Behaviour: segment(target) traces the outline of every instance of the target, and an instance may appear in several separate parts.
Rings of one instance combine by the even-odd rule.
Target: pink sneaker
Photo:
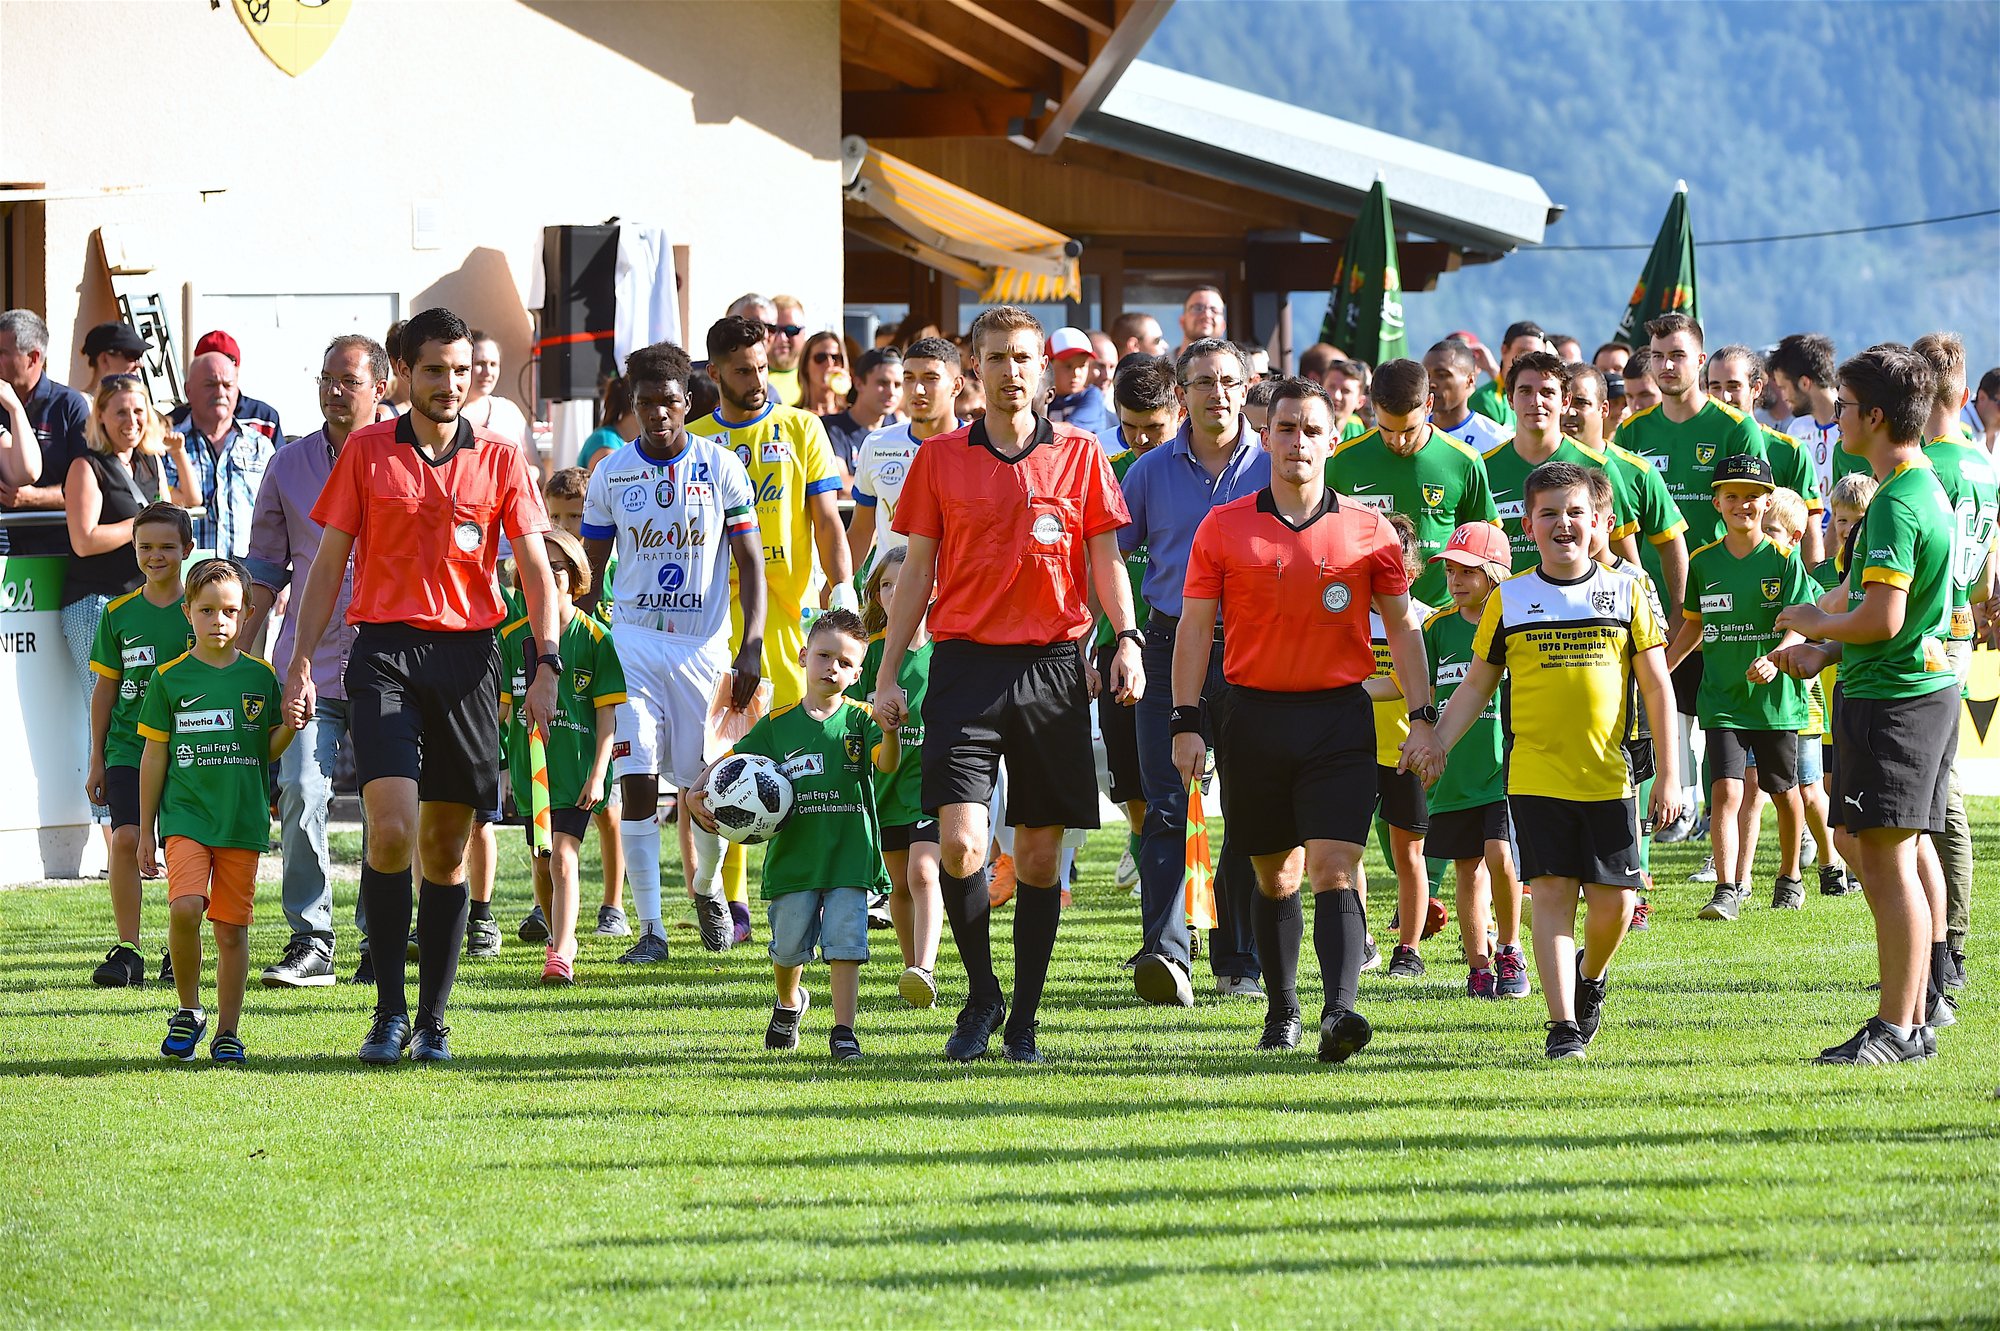
[[[553,948],[548,948],[545,955],[545,964],[541,978],[543,985],[570,985],[574,983],[572,963],[556,952]]]
[[[1629,928],[1633,931],[1640,931],[1649,929],[1649,905],[1646,900],[1642,899],[1636,903]]]
[[[1495,997],[1502,999],[1521,999],[1529,996],[1530,986],[1527,976],[1524,956],[1517,950],[1501,950],[1495,957]]]
[[[1496,999],[1496,982],[1493,970],[1488,967],[1470,970],[1467,983],[1467,996],[1477,999],[1490,1000]]]

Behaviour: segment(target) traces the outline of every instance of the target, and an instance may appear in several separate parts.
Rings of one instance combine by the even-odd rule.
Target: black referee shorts
[[[376,778],[403,777],[417,781],[421,800],[463,804],[479,811],[500,807],[498,698],[501,660],[493,631],[439,632],[401,624],[362,624],[351,651],[344,680],[350,703],[350,723],[358,782],[363,787]]]
[[[990,798],[1003,757],[1010,772],[1005,820],[1010,826],[1096,828],[1101,820],[1090,729],[1090,703],[1080,650],[1075,642],[1041,646],[994,645],[949,638],[936,642],[923,710],[925,730],[922,764],[922,805],[931,814],[952,803],[986,804]]]
[[[1419,837],[1425,835],[1429,823],[1425,791],[1421,778],[1414,772],[1398,772],[1395,766],[1377,764],[1377,780],[1381,819],[1391,827]]]
[[[1378,798],[1373,709],[1364,689],[1358,684],[1339,689],[1287,694],[1232,686],[1232,706],[1216,737],[1217,763],[1223,774],[1223,815],[1232,842],[1250,856],[1286,853],[1310,840],[1330,840],[1365,845]]]
[[[1104,685],[1096,703],[1099,728],[1105,749],[1109,782],[1109,798],[1115,803],[1122,805],[1143,799],[1136,728],[1137,707],[1120,704],[1109,689],[1111,662],[1117,645],[1116,640],[1097,650],[1095,664]]]

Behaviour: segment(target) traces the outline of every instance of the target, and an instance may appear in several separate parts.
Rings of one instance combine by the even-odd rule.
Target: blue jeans
[[[1190,967],[1184,890],[1188,793],[1173,762],[1170,723],[1172,701],[1170,681],[1175,633],[1160,616],[1149,623],[1142,659],[1148,686],[1135,708],[1141,783],[1147,806],[1139,860],[1144,950],[1169,956],[1185,968]],[[1210,934],[1208,951],[1211,970],[1216,977],[1258,978],[1260,971],[1251,929],[1252,897],[1256,890],[1254,872],[1247,858],[1233,848],[1226,826],[1214,877],[1217,926]],[[1217,732],[1228,709],[1228,690],[1221,671],[1222,649],[1218,642],[1213,648],[1203,692],[1211,737]]]
[[[349,731],[349,702],[319,698],[313,716],[279,760],[283,907],[294,936],[311,937],[330,951],[334,945],[330,855],[327,829],[336,757],[341,737]],[[360,895],[356,895],[355,928],[365,941],[366,929]]]

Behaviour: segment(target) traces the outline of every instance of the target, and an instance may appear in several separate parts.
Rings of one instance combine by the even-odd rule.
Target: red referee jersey
[[[1025,452],[1011,459],[992,448],[983,419],[924,441],[913,460],[894,514],[893,530],[938,541],[935,600],[928,620],[932,637],[1011,645],[1046,645],[1079,638],[1091,630],[1085,541],[1130,522],[1121,492],[1101,446],[1090,432],[1037,417],[1033,439]]]
[[[1278,513],[1269,488],[1213,509],[1199,526],[1192,547],[1184,588],[1185,598],[1220,601],[1224,635],[1224,676],[1230,684],[1276,692],[1306,692],[1342,687],[1368,679],[1375,667],[1368,620],[1373,595],[1407,593],[1409,585],[1396,532],[1380,514],[1353,504],[1343,505],[1329,486],[1320,507],[1296,530]]]
[[[407,415],[350,433],[311,513],[315,522],[354,536],[353,589],[347,622],[403,623],[435,631],[478,630],[498,626],[505,614],[494,578],[500,531],[513,540],[551,527],[517,444],[459,418],[455,444],[442,461],[434,462],[419,448]]]

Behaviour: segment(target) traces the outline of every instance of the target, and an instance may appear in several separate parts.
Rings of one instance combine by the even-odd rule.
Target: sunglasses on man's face
[[[794,324],[767,324],[766,326],[769,332],[782,335],[789,338],[797,338],[804,330],[802,326]]]

